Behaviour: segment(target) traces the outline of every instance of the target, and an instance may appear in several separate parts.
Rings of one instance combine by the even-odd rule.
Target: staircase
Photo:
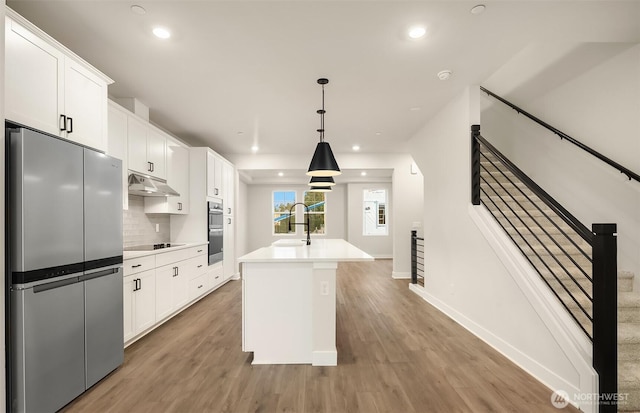
[[[482,202],[510,236],[532,265],[587,335],[591,336],[592,297],[591,272],[591,246],[519,180],[501,164],[502,163],[482,146],[480,159],[481,165],[480,182]],[[618,411],[640,411],[640,293],[633,291],[633,274],[626,271],[618,271],[618,392],[627,398],[618,405]]]

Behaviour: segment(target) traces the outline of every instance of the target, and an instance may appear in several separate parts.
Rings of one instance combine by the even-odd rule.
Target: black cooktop
[[[182,246],[186,244],[168,243],[160,243],[158,244],[152,244],[133,246],[124,248],[124,251],[149,251],[173,247]]]

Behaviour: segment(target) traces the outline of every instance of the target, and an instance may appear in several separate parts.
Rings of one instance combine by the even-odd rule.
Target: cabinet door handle
[[[217,195],[218,195],[219,191],[218,188],[214,188],[214,194]]]
[[[231,218],[228,218],[228,224],[231,224]]]
[[[152,172],[152,163],[148,161],[147,164],[148,162],[148,172]]]
[[[137,291],[141,289],[140,279],[134,279],[135,286],[133,291]]]
[[[228,214],[231,214],[231,208],[228,208]]]
[[[67,129],[67,133],[72,133],[73,131],[73,119],[71,117],[67,117],[67,122],[69,126]]]
[[[138,264],[136,265],[132,265],[131,268],[137,268],[142,266],[142,264]]]
[[[181,212],[182,208],[182,204],[180,201],[178,204],[178,210],[180,210]]]
[[[60,131],[65,131],[66,129],[67,121],[67,117],[63,114],[60,115],[59,123],[59,127]]]
[[[141,288],[141,279],[138,279],[138,287],[139,285],[138,290],[141,290],[142,286]]]

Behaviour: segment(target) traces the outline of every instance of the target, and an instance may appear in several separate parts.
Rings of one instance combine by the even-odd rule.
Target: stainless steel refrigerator
[[[55,412],[123,363],[122,199],[122,161],[70,142],[30,129],[6,123],[8,260],[7,281],[9,305],[8,326],[8,364],[10,371],[10,409],[17,412]]]

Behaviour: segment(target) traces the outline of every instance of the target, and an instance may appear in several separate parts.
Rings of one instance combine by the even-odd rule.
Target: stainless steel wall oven
[[[211,200],[208,204],[208,239],[209,243],[208,248],[208,262],[210,266],[223,260],[223,206],[222,201],[212,202]]]

